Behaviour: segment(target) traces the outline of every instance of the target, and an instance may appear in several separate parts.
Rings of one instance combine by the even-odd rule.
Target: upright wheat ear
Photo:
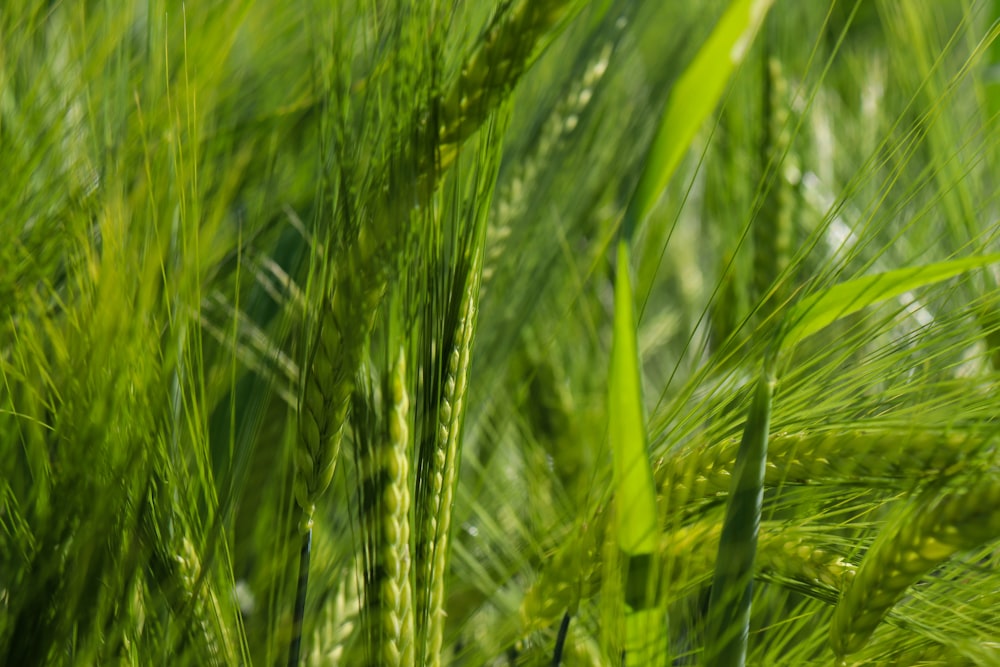
[[[296,451],[295,497],[304,514],[302,530],[310,529],[316,502],[329,485],[335,470],[351,395],[354,388],[354,379],[383,290],[381,284],[368,285],[356,290],[347,289],[349,282],[336,286],[331,298],[323,299],[318,326],[304,380],[304,389],[299,412],[300,437]]]
[[[753,251],[753,279],[755,298],[763,304],[764,316],[773,310],[785,290],[780,290],[769,299],[765,300],[774,283],[788,266],[792,240],[792,211],[794,194],[782,168],[790,145],[788,130],[788,89],[779,60],[770,56],[765,62],[763,78],[764,135],[760,151],[760,163],[765,191],[760,208],[752,226]]]
[[[398,265],[410,231],[408,222],[411,209],[407,206],[405,193],[399,193],[402,204],[384,202],[373,210],[353,241],[329,261],[333,262],[333,275],[328,286],[320,284],[321,294],[303,368],[303,385],[299,408],[299,441],[295,456],[296,468],[295,496],[304,514],[302,530],[308,530],[317,500],[328,487],[334,473],[355,380],[376,315],[390,277]]]
[[[361,364],[378,309],[391,273],[400,263],[400,256],[406,243],[410,210],[407,197],[400,195],[401,203],[394,199],[376,208],[358,234],[333,260],[333,281],[319,281],[320,298],[312,326],[306,333],[306,357],[303,363],[298,410],[298,439],[295,451],[294,496],[302,512],[299,527],[302,537],[289,664],[297,666],[301,649],[302,628],[308,584],[313,518],[317,501],[330,485],[336,466],[357,372]]]
[[[441,397],[437,413],[437,427],[428,466],[429,490],[417,498],[421,503],[417,517],[418,525],[416,562],[417,614],[424,626],[420,632],[424,665],[435,666],[441,664],[445,611],[445,580],[452,510],[460,458],[460,438],[464,414],[473,336],[475,327],[482,260],[481,252],[475,251],[476,255],[467,277],[459,308],[452,349],[449,354]]]
[[[409,462],[410,456],[409,399],[406,387],[406,368],[404,352],[400,350],[385,390],[384,427],[379,429],[375,440],[367,444],[371,450],[359,454],[359,470],[361,474],[362,533],[366,542],[365,609],[366,634],[370,643],[368,655],[374,665],[389,667],[403,667],[414,664],[414,625],[410,576],[410,513]]]
[[[1000,480],[987,476],[974,482],[960,492],[946,493],[934,490],[925,498],[905,507],[883,531],[866,555],[856,575],[837,604],[831,628],[831,644],[835,653],[841,657],[857,652],[865,646],[878,625],[909,586],[958,551],[976,547],[1000,535]]]

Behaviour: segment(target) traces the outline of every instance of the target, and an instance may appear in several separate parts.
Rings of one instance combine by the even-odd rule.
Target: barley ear
[[[912,584],[958,551],[973,548],[1000,535],[1000,479],[984,477],[969,484],[963,491],[947,493],[933,490],[925,497],[905,506],[877,539],[866,555],[853,581],[846,589],[835,610],[830,637],[833,650],[840,658],[862,649],[888,612]]]
[[[465,409],[464,402],[466,394],[471,355],[471,346],[476,308],[471,285],[464,298],[456,348],[452,353],[448,366],[448,378],[445,384],[445,397],[440,409],[439,451],[444,452],[444,464],[437,530],[431,576],[431,585],[428,654],[432,662],[440,659],[444,625],[444,590],[453,504],[460,458],[459,442]]]
[[[175,540],[175,547],[165,560],[158,562],[166,575],[165,581],[161,582],[168,603],[178,618],[190,619],[184,629],[184,636],[178,640],[183,644],[190,644],[195,650],[202,649],[198,659],[208,665],[228,665],[237,663],[237,652],[230,639],[230,635],[225,626],[222,603],[202,570],[202,561],[192,541],[186,535]]]
[[[770,486],[833,479],[856,479],[860,476],[873,479],[888,478],[917,479],[940,475],[944,471],[951,471],[960,466],[964,458],[984,445],[984,437],[972,431],[904,430],[890,428],[850,429],[778,433],[771,437],[765,472],[765,483]],[[698,501],[713,495],[728,492],[731,480],[731,470],[736,458],[738,439],[727,439],[717,444],[687,447],[679,453],[659,461],[654,471],[657,487],[670,507]]]
[[[459,74],[441,100],[439,135],[439,142],[442,147],[460,144],[479,128],[490,114],[510,92],[537,54],[539,45],[558,23],[582,4],[576,0],[517,0],[498,13],[481,36],[473,51],[462,64]]]
[[[365,634],[368,639],[368,657],[373,665],[400,667],[414,664],[414,624],[411,601],[412,597],[410,578],[410,513],[409,462],[410,454],[409,397],[406,386],[406,368],[404,352],[400,350],[384,386],[384,423],[381,428],[369,430],[376,435],[372,440],[360,435],[366,426],[359,425],[358,459],[362,535],[365,542],[364,551],[365,586],[363,619],[366,626]]]
[[[762,527],[761,542],[758,553],[758,569],[789,579],[801,581],[811,585],[819,585],[840,591],[849,586],[856,573],[856,566],[837,553],[816,545],[804,531],[794,529],[786,530],[773,526],[766,533]]]
[[[299,528],[302,538],[289,664],[294,667],[298,664],[301,647],[302,627],[308,585],[313,519],[317,502],[329,486],[335,471],[355,381],[390,273],[404,244],[404,234],[387,222],[392,216],[375,214],[371,224],[361,229],[356,240],[345,248],[337,259],[331,289],[321,280],[318,286],[321,296],[314,323],[306,331],[307,353],[302,372],[298,410],[298,439],[294,454],[295,470],[293,492],[301,513]],[[372,234],[383,234],[381,242],[373,240]]]
[[[484,296],[496,268],[502,265],[508,238],[512,232],[511,223],[525,215],[530,193],[540,171],[547,162],[558,158],[558,152],[574,136],[581,119],[598,96],[597,92],[604,84],[610,61],[625,31],[627,20],[620,19],[611,38],[593,49],[594,55],[583,62],[567,85],[562,96],[532,140],[530,153],[510,166],[511,176],[503,180],[494,199],[487,230],[487,255],[484,261],[482,292]]]
[[[423,664],[434,666],[441,664],[445,611],[445,584],[452,513],[461,453],[460,441],[464,415],[473,337],[478,310],[478,291],[481,275],[482,247],[472,249],[473,259],[467,273],[455,324],[454,343],[448,357],[437,415],[437,426],[429,459],[425,464],[431,488],[417,498],[423,503],[419,508],[416,563],[417,615],[424,627],[419,631]]]
[[[791,247],[792,209],[795,196],[782,168],[789,150],[788,121],[788,97],[787,82],[782,72],[780,61],[773,57],[765,57],[764,62],[763,83],[764,129],[760,152],[760,166],[764,191],[761,204],[752,226],[753,254],[753,279],[755,296],[762,305],[764,316],[770,314],[782,297],[781,289],[771,293],[773,285],[788,266]]]
[[[295,456],[296,470],[295,497],[305,516],[301,528],[303,532],[311,526],[311,519],[317,501],[329,485],[334,473],[355,380],[385,287],[389,268],[394,260],[396,242],[385,244],[390,247],[373,248],[367,240],[368,233],[362,230],[356,242],[349,246],[336,271],[332,290],[322,298],[304,369],[303,387],[299,408],[299,442]],[[391,239],[391,230],[385,230]]]

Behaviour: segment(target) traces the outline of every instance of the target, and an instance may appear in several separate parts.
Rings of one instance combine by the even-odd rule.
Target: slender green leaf
[[[1000,261],[1000,254],[993,254],[977,256],[900,269],[864,276],[835,285],[829,289],[809,296],[797,304],[790,313],[790,327],[784,338],[784,345],[794,345],[839,319],[857,312],[866,307],[880,302],[990,264]]]
[[[650,211],[669,181],[698,130],[708,116],[715,108],[735,67],[742,61],[774,0],[737,0],[731,4],[695,57],[674,86],[653,142],[647,154],[644,169],[625,215],[623,231],[625,238],[630,238],[638,225]]]
[[[609,427],[613,461],[614,484],[618,510],[618,544],[623,554],[625,574],[625,600],[628,610],[626,618],[626,665],[651,665],[662,652],[656,639],[666,637],[665,628],[655,604],[656,578],[657,516],[653,475],[646,448],[646,430],[642,402],[641,379],[634,312],[633,293],[629,271],[629,250],[626,242],[622,239],[618,245],[613,344],[609,385]]]
[[[774,380],[769,363],[760,380],[750,409],[737,456],[716,563],[709,609],[705,649],[705,665],[723,667],[745,665],[749,630],[754,565],[762,509],[764,477]]]
[[[656,520],[655,493],[651,468],[646,449],[646,438],[642,404],[641,383],[634,316],[633,295],[629,271],[629,251],[625,241],[620,241],[618,248],[615,299],[614,334],[609,385],[609,404],[610,440],[614,463],[614,485],[617,499],[619,516],[618,542],[622,550],[629,555],[649,554],[655,551],[657,531]]]

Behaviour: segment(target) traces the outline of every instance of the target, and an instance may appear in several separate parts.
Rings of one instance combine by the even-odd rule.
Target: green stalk
[[[297,667],[300,659],[302,632],[304,617],[305,604],[308,588],[312,534],[311,526],[305,532],[302,537],[302,544],[300,550],[299,569],[296,590],[296,596],[293,617],[293,631],[292,640],[289,650],[289,658],[288,663],[289,667]]]

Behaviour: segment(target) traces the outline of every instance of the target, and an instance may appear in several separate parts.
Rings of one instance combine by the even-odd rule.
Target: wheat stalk
[[[837,606],[831,627],[830,640],[835,653],[841,657],[854,653],[863,648],[884,617],[912,584],[958,551],[973,548],[1000,535],[1000,480],[993,476],[987,476],[970,483],[963,491],[943,493],[938,488],[903,508],[883,531],[866,555],[852,583],[844,592]]]

